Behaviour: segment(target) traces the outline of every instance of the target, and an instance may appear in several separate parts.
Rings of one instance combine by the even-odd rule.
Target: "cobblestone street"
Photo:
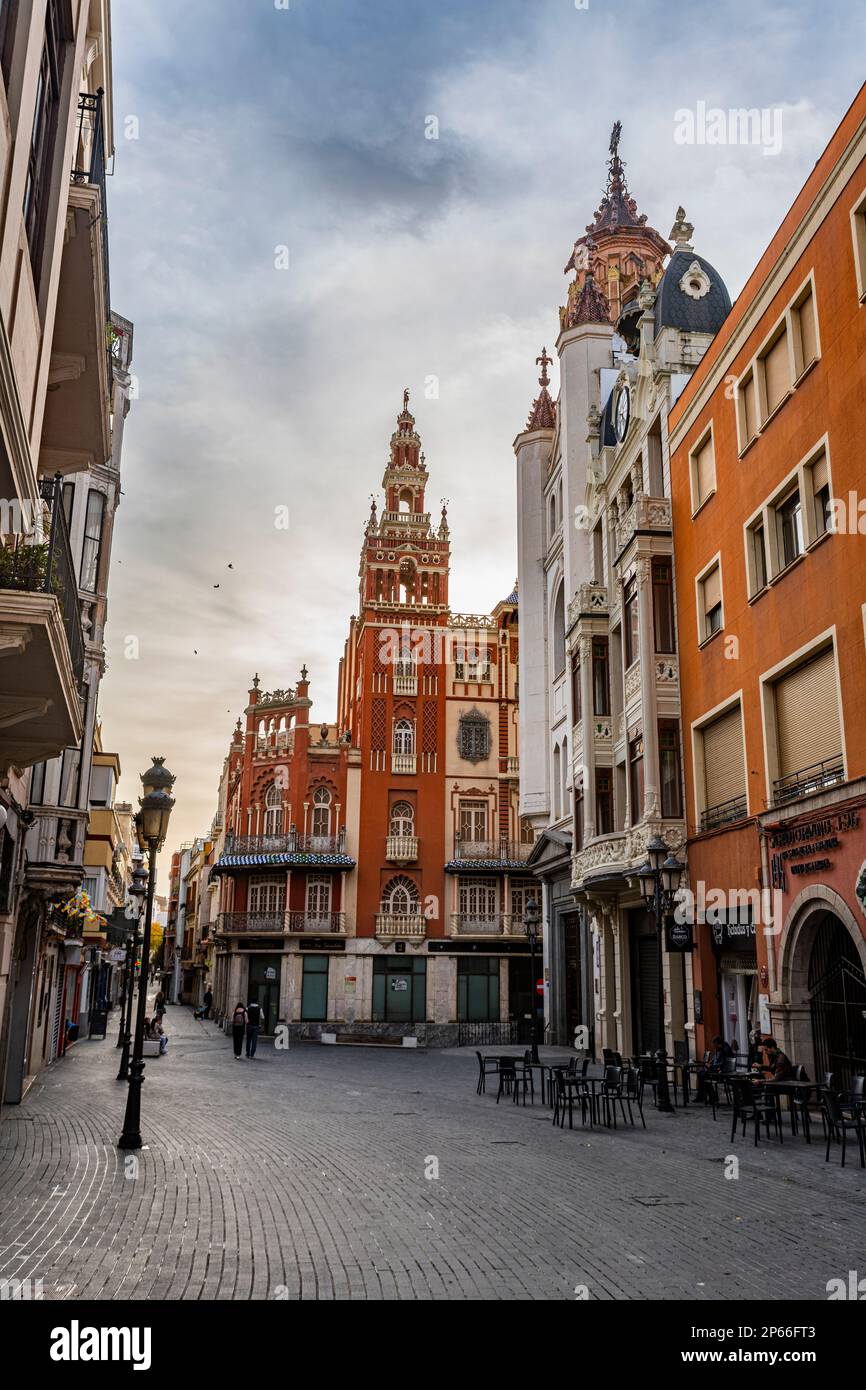
[[[234,1062],[230,1042],[213,1023],[196,1022],[188,1009],[171,1008],[168,1015],[170,1054],[148,1062],[143,1097],[145,1148],[134,1163],[116,1148],[126,1091],[116,1080],[116,1041],[83,1042],[45,1075],[21,1106],[4,1109],[0,1131],[0,1279],[42,1279],[45,1299],[571,1299],[580,1285],[590,1299],[683,1298],[692,1300],[826,1298],[826,1281],[866,1267],[866,1178],[854,1155],[843,1172],[835,1150],[826,1166],[820,1137],[810,1148],[801,1139],[754,1149],[751,1139],[729,1144],[730,1116],[692,1108],[670,1119],[646,1108],[647,1130],[554,1129],[546,1107],[523,1108],[475,1094],[476,1060],[470,1049],[439,1052],[299,1045],[283,1053],[264,1043],[256,1060]],[[724,1178],[724,1158],[732,1152],[741,1160],[738,1181]],[[427,1179],[432,1156],[438,1160],[439,1179]]]

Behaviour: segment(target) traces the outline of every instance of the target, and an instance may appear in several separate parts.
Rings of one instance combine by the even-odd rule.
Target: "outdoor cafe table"
[[[785,1095],[790,1097],[796,1093],[817,1092],[820,1098],[820,1093],[823,1088],[823,1083],[811,1081],[799,1081],[792,1079],[775,1081],[771,1079],[761,1083],[764,1094],[772,1097],[775,1101],[777,1112],[781,1121],[781,1097]],[[807,1130],[807,1142],[811,1142],[808,1138]]]

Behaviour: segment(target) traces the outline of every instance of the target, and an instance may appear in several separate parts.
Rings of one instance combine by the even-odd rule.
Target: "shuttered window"
[[[712,434],[709,434],[693,454],[693,475],[694,505],[696,511],[704,503],[709,495],[715,490],[716,484],[714,453]]]
[[[755,401],[755,386],[754,377],[751,373],[741,386],[743,443],[749,442],[757,434],[757,415]]]
[[[840,758],[842,750],[833,650],[829,647],[818,656],[775,682],[775,693],[779,767],[779,777],[785,777],[821,762]]]
[[[722,609],[721,576],[719,566],[717,565],[699,581],[702,616],[701,640],[704,640],[719,630],[722,625]]]
[[[803,372],[809,364],[818,357],[817,340],[817,334],[814,298],[810,290],[796,311],[798,319],[800,334],[800,359],[797,365],[799,374]]]
[[[783,331],[779,337],[763,358],[767,407],[767,415],[771,414],[784,398],[790,387],[787,331]]]
[[[816,535],[821,536],[830,526],[832,512],[830,494],[829,478],[826,455],[821,453],[811,466],[812,487],[814,498]]]
[[[746,795],[746,785],[742,733],[742,710],[738,705],[706,725],[702,731],[704,763],[704,808],[708,810]]]

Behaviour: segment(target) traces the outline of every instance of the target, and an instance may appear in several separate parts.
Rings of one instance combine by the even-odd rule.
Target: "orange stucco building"
[[[670,442],[690,887],[696,899],[695,1012],[697,1054],[716,1031],[743,1044],[749,1023],[773,1034],[812,1077],[862,1071],[866,1062],[866,729],[866,518],[858,507],[866,482],[866,86],[844,117],[671,413]]]

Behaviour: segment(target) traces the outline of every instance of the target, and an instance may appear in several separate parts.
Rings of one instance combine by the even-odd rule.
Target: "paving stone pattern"
[[[45,1074],[21,1106],[4,1108],[0,1122],[0,1278],[41,1280],[45,1299],[623,1299],[825,1299],[827,1280],[866,1270],[866,1172],[860,1170],[855,1145],[843,1172],[835,1148],[826,1166],[820,1128],[811,1147],[785,1133],[785,1144],[730,1140],[730,1115],[691,1107],[670,1119],[645,1106],[647,1129],[555,1129],[547,1107],[495,1103],[495,1084],[476,1097],[476,1058],[470,1049],[424,1051],[297,1044],[285,1052],[261,1042],[256,1059],[234,1061],[230,1040],[213,1023],[194,1021],[188,1008],[169,1008],[170,1055],[147,1062],[142,1108],[145,1149],[130,1157],[117,1149],[125,1099],[114,1041],[83,1041]],[[725,1179],[725,1158],[739,1158],[739,1179]]]

